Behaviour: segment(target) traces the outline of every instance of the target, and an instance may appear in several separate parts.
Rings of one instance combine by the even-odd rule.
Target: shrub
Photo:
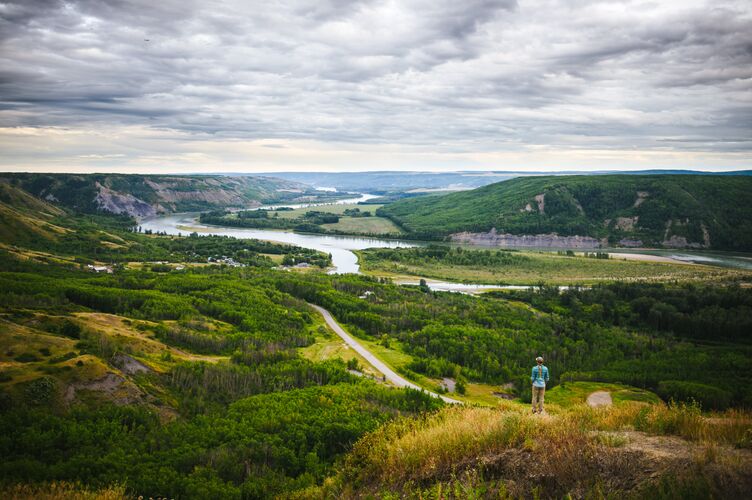
[[[24,363],[33,362],[39,361],[39,358],[35,355],[31,353],[22,353],[14,358],[16,361]]]
[[[692,382],[670,380],[668,381],[663,381],[659,383],[657,392],[663,399],[687,402],[693,400],[700,404],[703,409],[725,409],[731,404],[732,396],[730,392],[714,386]]]
[[[466,387],[465,383],[461,380],[457,380],[455,387],[455,391],[459,394],[461,395],[465,395],[466,393]]]
[[[93,490],[88,487],[81,484],[65,482],[53,482],[48,484],[19,484],[0,488],[0,495],[4,498],[31,498],[42,500],[74,499],[79,500],[118,500],[127,498],[124,486],[117,485],[106,487],[102,489]]]
[[[49,377],[43,377],[30,382],[25,389],[26,400],[31,404],[45,404],[51,401],[55,393],[57,385],[56,381]]]
[[[69,320],[65,320],[59,329],[59,333],[64,336],[75,339],[80,339],[81,328],[79,325]]]
[[[74,351],[70,351],[66,353],[55,357],[50,359],[47,363],[53,364],[63,362],[74,358],[78,356],[77,355]]]

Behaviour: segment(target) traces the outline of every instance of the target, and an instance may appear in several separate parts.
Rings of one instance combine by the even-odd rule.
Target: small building
[[[110,267],[106,266],[98,266],[89,264],[87,267],[90,270],[99,273],[108,273],[112,274],[114,270]]]

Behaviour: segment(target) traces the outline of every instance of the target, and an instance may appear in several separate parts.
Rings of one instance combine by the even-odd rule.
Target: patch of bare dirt
[[[638,207],[646,200],[649,195],[650,194],[646,191],[637,191],[637,197],[633,205],[634,209]]]
[[[610,406],[612,403],[612,398],[610,392],[606,391],[596,391],[589,395],[587,399],[587,404],[592,407],[606,406]]]
[[[146,373],[152,371],[149,367],[132,357],[124,354],[117,354],[112,360],[113,365],[119,368],[124,373],[131,375],[139,373]]]
[[[89,391],[99,393],[99,395],[111,400],[118,404],[131,404],[141,400],[143,393],[134,385],[115,373],[107,373],[104,377],[95,380],[70,384],[67,388],[64,397],[66,403],[72,403],[80,391]]]
[[[539,213],[543,214],[545,213],[544,208],[545,210],[545,194],[539,194],[534,197],[534,200],[537,202],[538,208]]]
[[[638,222],[640,216],[634,216],[632,217],[617,217],[615,224],[615,228],[624,231],[630,231],[634,229]]]

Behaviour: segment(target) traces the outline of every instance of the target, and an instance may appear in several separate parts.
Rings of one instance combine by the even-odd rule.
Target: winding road
[[[426,390],[402,377],[380,360],[350,335],[338,324],[329,311],[319,306],[309,303],[309,305],[319,312],[323,317],[328,326],[351,347],[362,356],[376,369],[384,375],[386,379],[398,387],[407,387],[425,392],[431,396],[440,398],[444,401],[453,404],[461,404],[460,401]]]

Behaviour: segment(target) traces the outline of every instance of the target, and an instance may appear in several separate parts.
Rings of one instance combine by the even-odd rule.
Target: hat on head
[[[545,361],[543,359],[543,357],[539,356],[536,358],[536,362],[541,362]]]

